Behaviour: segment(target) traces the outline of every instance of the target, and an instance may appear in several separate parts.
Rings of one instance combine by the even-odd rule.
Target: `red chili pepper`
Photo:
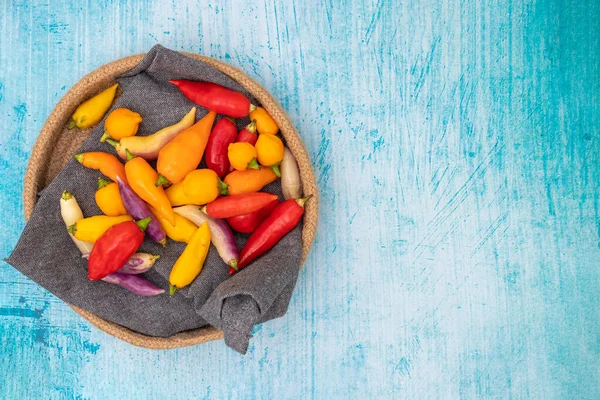
[[[238,264],[238,271],[273,247],[299,223],[304,213],[304,204],[311,196],[300,199],[290,199],[286,200],[277,206],[271,213],[258,227],[250,237],[240,253],[240,258]],[[232,267],[228,272],[232,274],[236,272]]]
[[[256,192],[250,193],[223,197],[217,199],[203,207],[202,211],[211,217],[216,218],[228,218],[250,213],[259,210],[277,198],[277,195],[261,192]]]
[[[251,104],[247,97],[240,93],[211,82],[202,82],[183,80],[170,80],[171,83],[177,86],[182,93],[191,101],[216,113],[226,115],[235,118],[241,118],[246,116],[257,107]]]
[[[91,280],[99,280],[120,269],[142,244],[144,237],[144,231],[152,219],[150,216],[136,222],[130,221],[123,222],[113,226],[106,231],[95,243],[89,256],[88,263],[88,278]]]
[[[228,146],[235,141],[237,133],[237,128],[234,122],[230,119],[226,117],[221,119],[215,124],[209,137],[205,153],[207,167],[215,172],[219,177],[223,177],[229,170],[230,166],[228,155]]]
[[[246,142],[255,145],[259,135],[256,134],[256,120],[252,120],[252,122],[242,129],[237,135],[236,142]]]
[[[279,205],[279,200],[275,199],[264,207],[256,211],[251,213],[229,218],[227,220],[230,226],[236,231],[242,233],[249,233],[253,232],[264,219],[269,216],[272,211]]]

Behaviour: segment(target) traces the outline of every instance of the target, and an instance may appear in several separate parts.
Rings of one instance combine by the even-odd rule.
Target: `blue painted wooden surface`
[[[310,4],[300,1],[175,2],[3,0],[0,6],[0,206],[1,234],[0,257],[10,253],[23,227],[21,191],[28,156],[44,120],[60,97],[84,74],[111,60],[148,50],[153,44],[210,55],[244,69],[277,97],[301,132],[313,161],[321,192],[321,214],[318,234],[286,316],[256,328],[248,356],[240,356],[218,342],[172,351],[149,351],[129,346],[91,327],[64,304],[2,262],[0,265],[0,398],[88,399],[271,398],[600,398],[600,34],[600,3],[595,0],[346,1],[330,0]]]

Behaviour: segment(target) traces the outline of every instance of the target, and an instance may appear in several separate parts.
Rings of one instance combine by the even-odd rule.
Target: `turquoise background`
[[[58,100],[81,76],[114,59],[146,51],[155,44],[205,54],[242,68],[278,98],[305,140],[321,190],[319,232],[285,317],[257,326],[248,355],[242,357],[219,342],[171,351],[149,351],[127,345],[90,326],[63,303],[1,261],[0,272],[0,399],[196,399],[481,398],[600,399],[600,1],[540,0],[275,1],[198,2],[86,1],[2,1],[0,5],[0,257],[8,256],[23,229],[22,184],[28,158],[41,126]]]

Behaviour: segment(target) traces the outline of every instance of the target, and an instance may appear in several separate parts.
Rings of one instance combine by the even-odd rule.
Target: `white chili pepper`
[[[279,167],[281,174],[281,181],[282,191],[285,199],[298,199],[302,197],[301,182],[297,163],[291,151],[286,147],[284,150],[284,155]]]

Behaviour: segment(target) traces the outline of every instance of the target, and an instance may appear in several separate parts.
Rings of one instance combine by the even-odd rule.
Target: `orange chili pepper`
[[[127,183],[125,169],[123,165],[115,155],[103,152],[87,152],[85,153],[77,154],[73,157],[84,166],[92,169],[99,170],[104,175],[114,181],[117,181],[117,176]]]
[[[129,181],[129,185],[136,194],[143,200],[149,204],[161,214],[166,219],[173,225],[175,225],[175,216],[169,201],[162,186],[156,186],[155,183],[158,178],[158,174],[150,165],[147,161],[140,157],[135,157],[127,151],[128,162],[125,165],[125,171]]]
[[[261,167],[259,170],[255,169],[248,169],[244,171],[233,171],[224,178],[224,182],[229,185],[229,195],[235,195],[260,191],[264,186],[276,180],[277,176],[271,168]]]
[[[160,150],[157,163],[157,170],[161,176],[156,182],[157,186],[169,182],[175,184],[181,181],[190,172],[197,168],[203,156],[211,131],[216,115],[215,111],[211,111],[199,121],[179,134]]]

